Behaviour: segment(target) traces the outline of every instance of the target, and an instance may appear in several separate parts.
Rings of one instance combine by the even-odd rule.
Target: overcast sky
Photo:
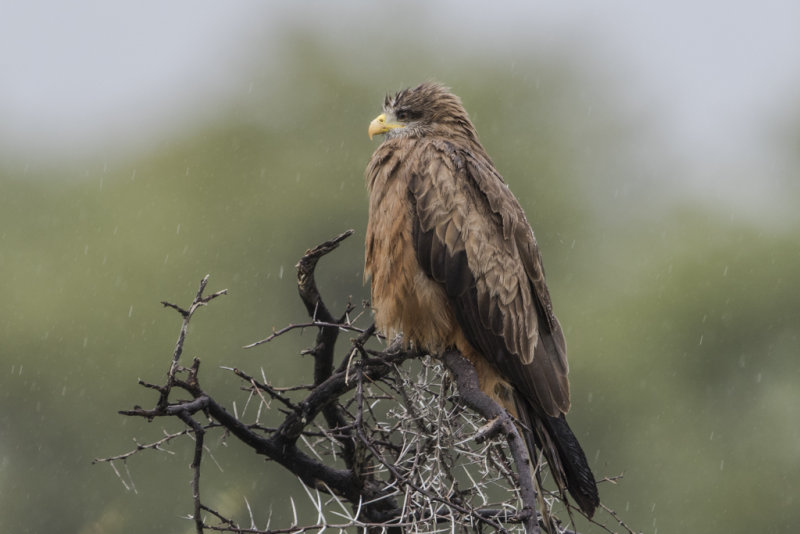
[[[653,108],[657,127],[674,150],[697,163],[731,161],[731,168],[762,169],[771,157],[771,130],[782,120],[797,119],[800,87],[800,2],[789,0],[738,2],[715,0],[656,3],[633,0],[604,2],[585,0],[530,2],[494,2],[488,11],[484,2],[288,2],[148,1],[124,3],[99,0],[76,0],[69,2],[5,1],[0,19],[0,150],[33,153],[89,153],[108,142],[109,135],[122,143],[147,131],[168,133],[164,125],[179,123],[186,113],[198,113],[196,102],[240,91],[242,71],[254,53],[253,44],[289,25],[309,25],[332,40],[348,38],[359,25],[404,25],[396,31],[466,49],[503,49],[526,41],[543,50],[567,49],[598,76],[608,75],[622,89],[621,96]],[[264,48],[256,53],[269,56]]]

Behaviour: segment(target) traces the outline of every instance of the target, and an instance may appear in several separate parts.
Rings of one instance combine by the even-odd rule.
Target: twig
[[[172,363],[168,372],[168,378],[167,382],[162,391],[157,405],[162,408],[166,406],[171,388],[174,384],[174,378],[178,368],[178,364],[183,348],[190,320],[197,309],[208,304],[211,300],[228,293],[226,288],[204,298],[203,293],[211,276],[207,274],[200,282],[200,286],[189,308],[185,309],[166,301],[160,302],[166,307],[172,308],[179,312],[183,319],[178,338],[175,348],[173,352]]]
[[[183,436],[189,433],[190,429],[184,429],[184,430],[171,434],[166,434],[163,438],[151,443],[143,445],[137,443],[136,448],[126,453],[106,458],[95,458],[92,462],[92,464],[125,460],[137,453],[143,450],[150,450],[148,449],[158,450],[164,452],[171,452],[162,448],[162,445],[178,437]],[[218,425],[212,423],[204,427],[207,429]]]
[[[258,382],[252,377],[237,368],[228,368],[235,374],[246,381],[250,383],[251,387],[258,391],[263,391],[269,394],[271,398],[279,401],[290,410],[296,410],[299,408],[287,398],[279,393],[277,390],[268,384]]]
[[[249,349],[272,341],[276,338],[290,331],[298,329],[303,329],[312,327],[323,328],[336,328],[345,331],[350,331],[360,333],[365,333],[364,329],[357,327],[345,322],[315,320],[309,322],[290,324],[280,329],[275,331],[268,337],[243,346],[244,349]]]
[[[203,445],[205,433],[204,427],[196,421],[185,411],[181,411],[177,415],[186,425],[192,428],[195,436],[195,450],[191,468],[193,470],[192,487],[194,511],[193,517],[197,533],[203,534],[204,523],[201,515],[202,507],[200,496],[200,469],[203,452]]]

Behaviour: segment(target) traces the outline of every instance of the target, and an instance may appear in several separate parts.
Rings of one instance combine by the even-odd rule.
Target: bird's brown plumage
[[[365,278],[369,276],[376,324],[387,336],[402,333],[406,342],[435,354],[455,346],[476,368],[482,389],[512,412],[530,432],[529,446],[533,454],[533,442],[543,449],[559,487],[568,489],[583,510],[590,515],[598,503],[596,484],[583,454],[564,417],[570,406],[567,358],[563,334],[552,308],[536,240],[521,207],[484,150],[460,100],[440,84],[427,83],[386,98],[383,113],[370,126],[370,134],[386,134],[386,139],[375,152],[365,173],[370,199],[366,246]]]

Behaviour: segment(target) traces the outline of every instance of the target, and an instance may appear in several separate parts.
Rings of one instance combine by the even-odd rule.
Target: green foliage
[[[175,518],[190,511],[188,445],[171,446],[178,455],[141,454],[128,465],[138,493],[126,491],[107,466],[90,466],[91,458],[119,453],[161,435],[161,425],[124,420],[115,410],[155,402],[152,394],[136,385],[136,378],[158,382],[166,371],[179,323],[173,312],[161,310],[160,299],[186,305],[203,275],[211,273],[211,291],[227,287],[231,294],[201,313],[191,331],[186,354],[202,358],[204,387],[232,403],[245,401],[236,381],[218,367],[262,368],[276,386],[308,382],[310,362],[297,354],[313,340],[311,332],[248,351],[239,348],[305,316],[294,287],[294,264],[306,248],[351,227],[357,234],[319,266],[320,285],[332,310],[342,310],[349,295],[357,303],[369,295],[361,283],[363,230],[367,215],[362,173],[374,145],[366,137],[367,123],[378,111],[384,93],[431,77],[439,70],[463,98],[494,161],[521,200],[540,241],[557,311],[567,331],[574,394],[571,423],[600,477],[626,472],[620,485],[602,484],[600,496],[637,530],[794,532],[800,523],[794,495],[798,479],[797,346],[800,323],[800,228],[793,224],[774,230],[748,221],[733,223],[691,203],[649,209],[649,195],[626,189],[638,171],[626,161],[626,146],[636,143],[634,124],[613,111],[612,97],[593,93],[609,112],[586,113],[580,80],[563,67],[529,59],[512,67],[476,57],[468,64],[398,61],[392,73],[374,78],[352,70],[342,50],[323,49],[315,39],[293,36],[286,77],[257,66],[250,98],[225,106],[216,121],[180,135],[153,152],[121,160],[92,159],[67,165],[47,161],[27,168],[7,166],[0,175],[0,270],[4,284],[0,321],[3,414],[0,418],[0,531],[73,532],[176,531],[191,526]],[[275,522],[291,517],[287,492],[304,501],[298,482],[235,445],[212,444],[225,473],[209,465],[203,487],[220,493],[209,500],[245,517],[245,496],[262,524],[271,508]]]

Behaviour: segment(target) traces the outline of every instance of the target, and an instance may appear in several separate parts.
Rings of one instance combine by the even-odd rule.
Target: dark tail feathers
[[[561,491],[567,490],[583,512],[590,518],[600,503],[596,482],[580,444],[568,425],[564,416],[554,417],[545,415],[540,417],[528,406],[518,402],[517,406],[521,422],[531,430],[524,432],[530,455],[534,463],[537,458],[536,448],[542,450],[555,480]]]
[[[584,453],[579,443],[567,423],[565,418],[562,414],[560,417],[548,417],[543,426],[547,429],[551,440],[555,446],[562,471],[564,476],[566,488],[582,510],[590,518],[599,504],[599,498],[597,486],[595,480]],[[553,454],[545,450],[545,455],[548,459],[548,463],[552,466],[554,462],[552,458]]]

